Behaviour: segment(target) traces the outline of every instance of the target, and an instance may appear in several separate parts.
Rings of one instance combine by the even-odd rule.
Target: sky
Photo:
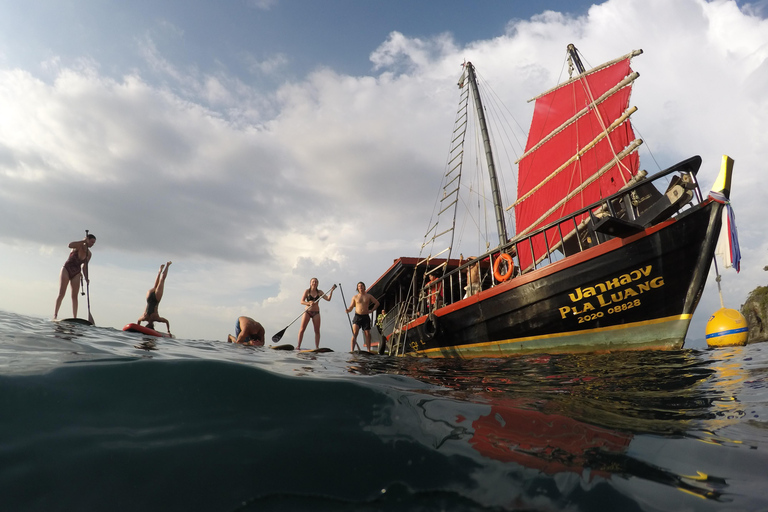
[[[444,169],[458,97],[457,85],[463,61],[471,60],[525,130],[530,122],[532,97],[562,81],[565,47],[573,42],[592,66],[642,48],[632,65],[641,74],[632,94],[635,130],[644,140],[640,165],[654,172],[696,154],[704,160],[698,179],[706,191],[715,180],[723,153],[735,159],[732,198],[742,250],[742,272],[721,268],[724,306],[738,309],[754,287],[766,285],[768,239],[764,234],[766,184],[762,178],[768,158],[768,2],[681,0],[535,1],[475,1],[232,0],[226,1],[0,0],[0,310],[52,319],[60,269],[69,251],[67,245],[89,231],[97,236],[90,268],[89,307],[97,325],[119,329],[144,313],[146,295],[162,263],[173,261],[159,309],[179,339],[225,340],[241,314],[262,322],[269,338],[302,314],[300,298],[314,276],[324,291],[340,282],[331,302],[321,302],[322,346],[348,351],[350,330],[340,290],[348,303],[359,280],[371,285],[398,257],[418,254]],[[685,346],[702,347],[706,320],[721,304],[713,272],[692,324]],[[500,169],[507,187],[513,188],[516,166]],[[287,330],[282,342],[296,343],[298,321]],[[71,317],[71,302],[67,294],[58,317]],[[81,298],[79,317],[87,317],[86,298]]]

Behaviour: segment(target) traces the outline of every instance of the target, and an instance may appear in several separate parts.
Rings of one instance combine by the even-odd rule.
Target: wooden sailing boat
[[[703,290],[720,230],[723,199],[729,198],[732,161],[725,156],[716,196],[702,196],[696,177],[702,159],[696,155],[650,177],[640,169],[637,149],[643,141],[635,138],[629,117],[635,109],[629,107],[630,88],[638,75],[630,67],[631,59],[643,52],[636,51],[590,70],[585,70],[573,45],[567,49],[578,74],[565,83],[537,97],[525,152],[519,161],[517,200],[514,204],[516,235],[508,236],[491,144],[473,64],[465,62],[457,126],[465,125],[472,98],[482,134],[499,239],[498,245],[470,262],[455,258],[453,252],[453,224],[446,229],[430,226],[419,258],[400,258],[368,289],[388,311],[382,323],[382,351],[394,355],[415,355],[433,357],[499,357],[536,352],[609,351],[623,349],[681,349],[691,320]],[[464,136],[455,132],[439,211],[450,219],[460,187]],[[441,236],[449,241],[441,252],[432,251]]]

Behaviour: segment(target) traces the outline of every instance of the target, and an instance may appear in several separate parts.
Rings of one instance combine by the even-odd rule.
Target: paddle
[[[87,297],[88,316],[88,320],[90,324],[95,325],[95,322],[91,314],[90,307],[89,287],[89,283],[86,283]]]
[[[84,280],[82,272],[80,273],[81,281],[80,285],[81,287],[81,296],[84,296],[86,293],[84,284]],[[89,230],[85,230],[86,234],[86,241],[87,243],[87,239],[89,231]]]
[[[272,338],[272,342],[276,343],[280,341],[286,330],[307,311],[315,304],[326,295],[331,292],[336,288],[335,283],[332,288],[327,292],[322,295],[315,300],[298,316],[291,322],[282,330],[275,334]]]
[[[344,296],[343,289],[341,286],[341,283],[339,283],[339,287],[342,295],[343,303],[344,309],[345,307],[345,312],[349,322],[350,328],[352,332],[352,333],[354,337],[354,331],[351,320],[349,317],[349,315],[346,311],[346,300]],[[354,340],[354,344],[357,348],[358,352],[362,351],[359,345],[356,340]]]
[[[88,316],[88,321],[92,324],[90,325],[95,325],[95,323],[91,314],[90,307],[89,284],[89,282],[86,283],[87,300]],[[85,229],[86,235],[86,243],[88,238],[89,230]],[[82,281],[83,277],[81,272],[81,288],[82,286]],[[87,261],[86,264],[87,266]]]

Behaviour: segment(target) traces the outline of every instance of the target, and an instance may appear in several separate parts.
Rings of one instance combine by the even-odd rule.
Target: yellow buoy
[[[745,317],[737,310],[726,308],[721,308],[712,315],[706,325],[706,340],[709,347],[738,346],[746,345],[748,336],[748,327]]]

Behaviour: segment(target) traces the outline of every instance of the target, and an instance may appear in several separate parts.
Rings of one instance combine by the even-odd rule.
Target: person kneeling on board
[[[154,329],[154,322],[166,323],[168,334],[171,334],[169,321],[158,314],[158,307],[163,295],[165,282],[171,262],[169,261],[166,265],[161,265],[160,269],[156,278],[154,287],[148,290],[146,299],[147,305],[144,315],[139,318],[136,323],[140,326],[142,321],[147,322],[147,328]]]
[[[244,316],[240,316],[236,322],[235,331],[235,336],[228,335],[228,342],[233,343],[237,343],[245,345],[262,346],[264,345],[265,328],[260,323],[249,317]]]

